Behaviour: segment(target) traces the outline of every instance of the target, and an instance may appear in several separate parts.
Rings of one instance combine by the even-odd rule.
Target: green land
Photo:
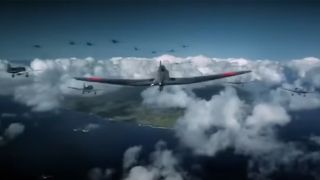
[[[129,121],[144,125],[149,125],[155,127],[172,128],[177,120],[183,113],[185,109],[179,108],[167,108],[151,107],[143,104],[142,102],[141,93],[144,88],[135,88],[130,87],[126,88],[122,88],[116,91],[109,93],[101,95],[91,96],[81,96],[83,97],[76,96],[67,98],[64,103],[66,108],[75,110],[77,111],[90,113],[116,121]]]

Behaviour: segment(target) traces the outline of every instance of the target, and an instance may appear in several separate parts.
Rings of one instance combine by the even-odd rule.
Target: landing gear
[[[26,73],[25,77],[29,77],[29,75],[30,74]]]
[[[10,75],[12,76],[13,79],[15,76],[15,74]]]
[[[96,95],[97,93],[95,90],[94,94]]]
[[[163,85],[159,85],[159,91],[161,92],[163,89]]]

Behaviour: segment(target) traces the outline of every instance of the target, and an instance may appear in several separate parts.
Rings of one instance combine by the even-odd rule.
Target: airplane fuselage
[[[26,77],[30,76],[29,75],[25,67],[11,67],[9,64],[7,68],[7,73],[13,74],[12,75],[12,77],[15,77],[15,75],[21,75],[25,74]]]
[[[95,91],[93,86],[91,85],[87,85],[89,86],[84,86],[82,91],[83,95],[85,93],[89,93],[94,92],[96,95],[96,91]]]
[[[15,73],[13,74],[24,72],[26,71],[26,68],[24,67],[11,67],[7,69],[7,72],[10,73]]]
[[[155,86],[155,85],[159,86],[159,90],[162,90],[164,85],[165,85],[166,80],[169,80],[170,78],[169,72],[166,68],[165,66],[160,64],[153,82],[152,82],[151,86]]]

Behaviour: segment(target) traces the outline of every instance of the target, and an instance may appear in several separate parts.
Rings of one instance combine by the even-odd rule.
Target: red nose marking
[[[226,76],[233,76],[237,74],[236,72],[227,72],[222,75]]]
[[[88,78],[88,80],[93,81],[101,81],[102,79],[103,78],[95,77],[92,77]]]

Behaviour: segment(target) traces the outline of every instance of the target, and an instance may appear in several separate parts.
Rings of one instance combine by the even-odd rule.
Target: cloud
[[[112,179],[112,174],[113,176],[114,170],[109,168],[108,168],[103,171],[103,169],[96,167],[91,169],[90,169],[88,173],[88,179],[91,180],[103,180]]]
[[[79,59],[75,58],[55,59],[50,60],[35,59],[30,64],[30,68],[42,71],[35,71],[30,78],[20,77],[13,79],[8,74],[4,72],[7,61],[0,60],[1,77],[2,79],[1,84],[5,89],[0,93],[7,94],[12,94],[17,102],[21,102],[30,106],[36,111],[45,111],[60,108],[65,100],[64,96],[77,95],[81,95],[66,87],[71,86],[82,87],[83,82],[73,80],[73,76],[100,76],[114,78],[145,78],[153,76],[160,60],[164,63],[170,71],[170,76],[181,77],[204,75],[235,70],[245,70],[249,69],[254,71],[249,75],[245,75],[221,80],[195,84],[182,87],[188,90],[229,81],[236,79],[258,81],[265,86],[261,88],[259,84],[250,93],[258,93],[269,90],[275,86],[279,86],[286,84],[293,86],[302,86],[306,84],[308,88],[313,89],[319,88],[320,83],[320,79],[317,75],[320,70],[320,60],[316,58],[307,58],[285,62],[281,62],[266,60],[250,60],[239,58],[229,58],[223,59],[200,56],[181,58],[168,55],[164,55],[154,58],[144,58],[130,57],[124,58],[120,57],[107,60],[96,60],[92,58]],[[104,89],[106,93],[113,91],[121,87],[121,86],[94,84],[98,89]],[[179,93],[180,99],[181,100],[173,103],[180,103],[179,106],[183,106],[189,101],[184,101],[186,95]],[[165,98],[170,98],[170,96],[166,96],[158,103],[166,103]],[[314,103],[314,107],[318,107],[320,104],[318,101]],[[288,100],[295,99],[289,96],[284,98]],[[151,90],[144,93],[156,93]],[[314,98],[305,97],[309,100]],[[143,99],[148,103],[148,99]]]
[[[10,140],[14,139],[15,138],[24,132],[25,128],[25,126],[23,124],[19,123],[13,123],[11,124],[10,124],[6,130],[4,132],[4,136]]]
[[[123,178],[126,180],[158,180],[162,179],[167,180],[180,180],[184,179],[184,174],[178,166],[178,161],[171,150],[166,149],[166,143],[162,141],[160,141],[156,144],[155,149],[155,151],[151,153],[150,158],[150,163],[146,165],[137,165],[131,168],[126,174],[128,174]],[[130,147],[129,150],[131,149]]]
[[[1,113],[0,116],[2,118],[13,118],[17,117],[17,114],[11,113]]]
[[[320,136],[316,136],[312,135],[312,137],[311,135],[309,139],[313,142],[320,146]]]
[[[4,131],[3,135],[1,136],[0,137],[0,146],[2,146],[6,144],[8,142],[13,140],[19,136],[24,132],[25,128],[25,126],[23,124],[19,123],[11,123]]]
[[[126,150],[125,154],[124,152],[123,164],[123,168],[126,169],[136,164],[142,148],[142,146],[134,146]]]

